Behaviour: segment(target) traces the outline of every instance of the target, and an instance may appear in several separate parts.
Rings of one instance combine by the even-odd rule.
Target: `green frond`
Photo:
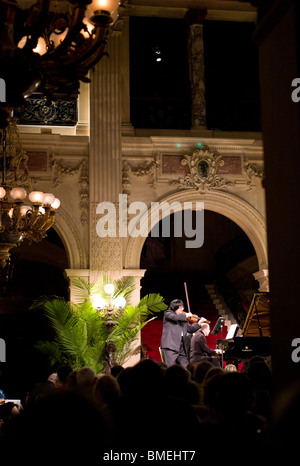
[[[34,346],[37,350],[46,355],[49,359],[50,364],[53,365],[56,363],[63,364],[67,362],[67,358],[63,354],[61,350],[61,347],[59,343],[55,341],[38,341]]]
[[[152,293],[143,297],[140,301],[138,305],[139,307],[144,309],[141,312],[142,315],[145,315],[144,306],[148,307],[147,308],[147,315],[161,312],[167,309],[168,307],[164,302],[164,298],[159,294]]]
[[[113,298],[120,296],[124,297],[126,300],[128,306],[130,303],[130,299],[132,294],[135,289],[135,282],[134,277],[130,276],[126,276],[114,281],[114,283],[115,289]]]
[[[87,281],[80,277],[77,277],[72,279],[73,291],[75,299],[81,303],[83,303],[88,300],[89,300],[92,293],[92,291],[93,285]]]
[[[158,294],[150,294],[146,296],[136,306],[130,305],[130,297],[135,287],[135,281],[133,277],[127,276],[117,280],[113,280],[107,275],[103,274],[95,284],[91,284],[83,279],[79,278],[73,280],[74,295],[77,302],[68,302],[61,298],[54,296],[50,297],[45,296],[36,301],[31,308],[42,308],[55,333],[54,341],[44,342],[38,342],[36,347],[49,357],[51,363],[58,362],[58,363],[69,362],[75,370],[85,366],[91,366],[98,375],[103,370],[105,355],[106,344],[108,340],[113,341],[116,346],[115,358],[118,364],[123,364],[137,350],[135,343],[142,328],[156,317],[151,317],[167,308],[162,296]],[[113,327],[111,334],[108,334],[108,328],[104,323],[105,318],[101,317],[93,306],[91,299],[93,294],[98,294],[107,300],[107,295],[104,291],[104,286],[109,283],[113,283],[115,287],[113,297],[122,296],[126,299],[127,304],[122,315],[118,320],[118,325]]]

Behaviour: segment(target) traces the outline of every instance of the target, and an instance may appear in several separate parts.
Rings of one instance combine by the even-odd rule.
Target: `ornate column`
[[[134,129],[131,123],[130,114],[130,63],[129,40],[129,14],[126,8],[122,16],[122,37],[121,52],[122,70],[121,93],[122,120],[122,135],[127,136],[134,136]]]
[[[108,57],[104,57],[98,64],[91,75],[90,102],[90,158],[89,162],[90,184],[90,238],[89,253],[90,279],[93,283],[103,271],[111,275],[120,276],[122,272],[122,257],[121,240],[118,236],[114,237],[107,236],[102,238],[97,235],[96,226],[99,219],[96,210],[99,203],[106,201],[114,204],[118,219],[118,201],[121,190],[121,97],[120,93],[121,73],[121,41],[122,35],[121,31],[112,31],[108,39]]]
[[[204,52],[203,29],[203,23],[207,13],[207,10],[189,10],[186,14],[185,18],[188,26],[188,48],[189,68],[192,102],[191,114],[192,118],[192,129],[206,129],[206,104],[205,95]]]

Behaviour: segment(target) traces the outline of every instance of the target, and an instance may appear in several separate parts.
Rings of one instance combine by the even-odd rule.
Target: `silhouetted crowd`
[[[62,366],[44,382],[34,386],[25,405],[20,408],[11,403],[0,403],[0,464],[78,464],[95,463],[146,464],[153,462],[187,461],[196,464],[204,459],[213,464],[228,464],[239,457],[256,462],[269,461],[287,452],[295,457],[299,430],[297,422],[300,414],[300,392],[297,387],[279,400],[274,400],[271,371],[268,365],[261,357],[251,359],[246,370],[240,373],[231,363],[223,369],[215,367],[207,361],[189,364],[186,368],[176,365],[167,368],[164,364],[145,359],[132,367],[114,366],[109,375],[96,375],[89,366],[75,372],[68,366]]]

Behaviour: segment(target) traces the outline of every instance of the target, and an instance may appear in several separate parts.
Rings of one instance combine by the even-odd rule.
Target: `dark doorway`
[[[0,292],[0,338],[4,339],[6,344],[6,362],[0,364],[0,388],[4,390],[7,397],[12,398],[23,398],[34,382],[42,380],[49,375],[50,368],[47,359],[40,355],[34,348],[36,342],[47,337],[51,331],[42,311],[31,309],[32,304],[42,296],[58,296],[68,299],[68,282],[63,272],[68,266],[68,257],[61,239],[53,228],[48,231],[48,236],[39,243],[29,245],[26,241],[18,247],[13,249],[10,263],[6,269],[1,271]]]
[[[141,282],[141,295],[143,296],[149,293],[160,293],[165,299],[166,304],[177,297],[186,303],[186,297],[183,282],[187,283],[189,301],[192,312],[208,318],[205,313],[214,313],[213,318],[217,318],[217,313],[206,290],[206,285],[215,284],[235,317],[242,320],[244,311],[250,303],[253,293],[257,290],[258,284],[252,274],[258,271],[258,262],[252,243],[240,227],[228,218],[218,213],[206,210],[204,214],[204,242],[202,248],[186,248],[186,236],[174,237],[172,226],[176,220],[176,214],[171,215],[171,235],[167,238],[161,237],[154,238],[149,235],[145,241],[141,256],[140,267],[147,270]],[[162,314],[144,328],[144,336],[147,340],[149,332],[153,334],[158,342],[161,334]]]

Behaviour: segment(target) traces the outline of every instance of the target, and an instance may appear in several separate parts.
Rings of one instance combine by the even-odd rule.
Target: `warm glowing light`
[[[39,37],[37,45],[35,49],[33,49],[33,52],[37,53],[42,56],[43,55],[47,52],[47,48],[45,40],[41,37]]]
[[[28,213],[27,212],[32,210],[32,207],[24,205],[23,205],[20,210],[20,214],[23,216],[24,216]]]
[[[57,34],[53,32],[50,36],[50,41],[52,41],[54,45],[54,48],[58,47],[63,41],[68,33],[69,29],[70,28],[66,28],[61,34]]]
[[[13,188],[10,192],[10,196],[15,200],[22,200],[26,197],[27,193],[25,189],[23,188]]]
[[[6,190],[2,187],[0,187],[0,198],[1,200],[4,196],[5,198],[6,192]]]
[[[126,299],[124,297],[120,296],[119,296],[113,300],[113,305],[118,308],[124,308],[126,304]]]
[[[83,23],[87,26],[87,31],[81,30],[81,34],[87,39],[89,38],[94,28],[94,27],[89,21],[89,17],[87,16],[83,19]],[[91,10],[87,9],[87,11],[89,10],[91,14],[89,16],[93,15],[92,14]]]
[[[119,4],[119,0],[93,0],[92,3],[91,8],[93,11],[102,10],[111,13],[118,9]]]
[[[42,192],[37,191],[33,191],[29,194],[29,198],[31,202],[35,204],[35,203],[40,204],[43,202],[44,197],[44,193]]]
[[[108,295],[112,295],[114,292],[115,288],[113,284],[106,284],[104,287],[105,294],[106,292]]]
[[[58,209],[61,203],[59,199],[57,198],[56,197],[53,203],[52,201],[51,207],[54,209]]]
[[[27,41],[27,36],[25,36],[19,41],[18,46],[18,48],[22,48],[20,49],[24,48],[25,45]]]
[[[46,205],[51,205],[55,200],[55,196],[51,193],[45,193],[44,195],[43,204]]]
[[[95,294],[92,298],[93,307],[96,309],[101,309],[105,307],[107,303],[106,302],[104,298],[103,299],[100,295]]]

